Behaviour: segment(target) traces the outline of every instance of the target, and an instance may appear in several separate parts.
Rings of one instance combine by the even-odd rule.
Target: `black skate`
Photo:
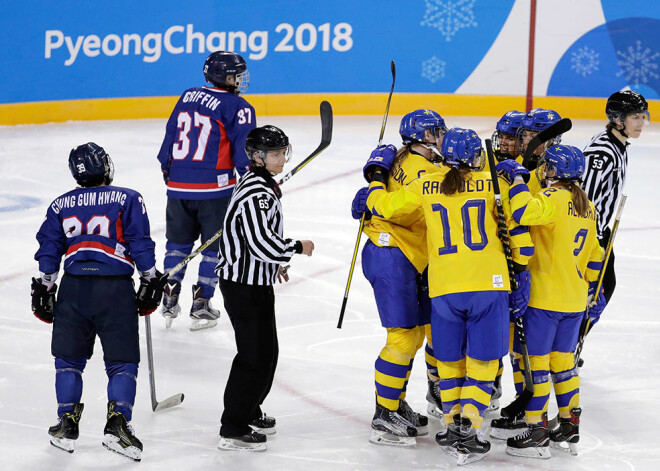
[[[252,431],[241,436],[236,436],[232,437],[228,436],[221,436],[220,440],[217,446],[218,450],[229,451],[240,451],[259,452],[266,451],[267,447],[266,444],[267,438],[265,434],[252,430]]]
[[[491,425],[490,436],[493,438],[505,440],[516,435],[528,427],[525,418],[525,414],[523,410],[521,413],[512,418],[506,418],[502,417],[491,421]]]
[[[116,412],[116,402],[111,400],[108,404],[108,416],[104,431],[103,446],[112,451],[127,457],[134,461],[140,461],[143,446],[139,439],[135,437],[133,428],[127,421],[124,415],[120,412]]]
[[[373,444],[406,447],[412,447],[416,446],[416,442],[415,438],[418,434],[417,430],[411,422],[397,412],[389,410],[377,403],[376,411],[371,423],[372,431],[369,441]]]
[[[552,447],[563,451],[567,451],[574,455],[578,455],[577,444],[579,441],[579,425],[581,412],[581,408],[575,408],[570,410],[571,418],[559,418],[559,423],[558,427],[549,433]]]
[[[84,406],[82,403],[74,403],[72,412],[63,414],[58,420],[57,424],[50,427],[48,432],[51,437],[49,442],[54,446],[70,453],[73,453],[75,440],[77,440],[79,436],[79,423]]]
[[[166,321],[166,328],[170,328],[174,318],[178,317],[181,310],[180,306],[178,304],[179,296],[181,287],[180,282],[173,280],[169,280],[164,288],[161,312]]]
[[[399,407],[397,413],[405,418],[414,425],[418,432],[418,436],[424,435],[428,435],[428,417],[413,411],[409,404],[405,400],[401,399],[399,403]]]
[[[428,387],[426,397],[428,403],[427,408],[427,413],[439,419],[443,419],[443,414],[442,403],[440,394],[439,381],[432,381],[431,379],[427,379],[428,383]]]
[[[453,418],[453,423],[448,425],[445,431],[437,433],[435,439],[438,444],[444,452],[457,459],[458,459],[459,455],[457,447],[461,437],[460,432],[460,414],[455,414]]]
[[[190,331],[195,331],[215,327],[217,324],[217,320],[221,314],[219,310],[212,308],[210,299],[201,297],[202,293],[202,287],[198,285],[193,285],[193,302],[190,313],[191,321]]]
[[[270,435],[277,433],[275,428],[276,424],[276,419],[272,417],[268,416],[263,412],[262,415],[256,419],[252,420],[249,424],[249,426],[258,432],[263,434]]]
[[[510,455],[515,456],[543,459],[547,459],[551,458],[549,447],[549,435],[547,425],[547,417],[544,413],[542,424],[530,424],[528,428],[518,435],[507,440],[507,444],[506,453]]]
[[[490,442],[481,439],[479,435],[480,430],[473,428],[470,419],[463,417],[461,420],[461,428],[460,426],[461,437],[457,447],[458,454],[457,465],[465,465],[483,459],[491,447]]]

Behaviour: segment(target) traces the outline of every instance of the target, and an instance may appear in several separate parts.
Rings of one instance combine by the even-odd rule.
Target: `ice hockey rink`
[[[216,329],[189,332],[190,287],[196,279],[197,262],[191,263],[182,290],[183,315],[168,330],[158,312],[152,315],[156,384],[159,401],[182,391],[186,395],[182,405],[155,413],[151,411],[144,325],[140,322],[142,359],[132,425],[145,447],[140,465],[104,449],[101,444],[106,408],[106,379],[99,341],[84,374],[84,411],[75,453],[69,454],[50,446],[46,429],[57,421],[53,361],[50,351],[51,327],[37,320],[30,311],[30,277],[37,275],[35,236],[51,200],[75,186],[67,165],[69,150],[91,140],[104,147],[116,164],[115,184],[139,190],[145,198],[157,247],[157,265],[161,270],[165,244],[165,189],[156,157],[164,132],[165,120],[107,121],[0,127],[0,251],[3,268],[0,278],[1,321],[0,336],[0,455],[4,470],[101,470],[105,469],[178,470],[432,470],[455,469],[455,461],[441,451],[433,439],[441,424],[431,417],[428,435],[418,438],[416,449],[382,447],[368,443],[374,406],[374,362],[385,340],[371,289],[362,274],[359,256],[342,330],[336,328],[358,228],[349,211],[355,190],[364,185],[361,166],[378,140],[382,117],[336,117],[332,145],[282,187],[286,237],[312,239],[316,246],[313,257],[295,256],[291,263],[289,284],[276,286],[280,355],[275,381],[263,410],[277,418],[277,434],[268,440],[268,452],[255,454],[218,451],[217,444],[224,386],[235,351],[233,331],[224,311]],[[660,245],[660,213],[658,179],[660,172],[660,124],[651,124],[631,146],[626,189],[628,199],[615,245],[618,284],[615,296],[585,343],[581,376],[582,423],[578,457],[555,451],[549,461],[506,456],[504,442],[492,439],[492,450],[483,461],[467,465],[474,469],[541,470],[660,470],[660,447],[657,436],[660,392]],[[320,120],[313,117],[261,117],[258,123],[282,126],[293,144],[293,155],[285,173],[312,151],[320,141]],[[408,388],[408,402],[419,412],[426,410],[426,383],[424,357],[419,351]],[[490,137],[497,118],[444,116],[449,127],[470,127],[484,139]],[[563,142],[582,147],[605,125],[604,121],[576,121]],[[384,142],[401,144],[397,133],[400,116],[390,116]],[[503,405],[513,397],[510,364],[505,364]],[[216,291],[214,306],[222,307],[221,295]]]

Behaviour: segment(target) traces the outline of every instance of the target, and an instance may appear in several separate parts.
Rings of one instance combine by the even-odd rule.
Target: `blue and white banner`
[[[246,0],[239,2],[200,0],[190,4],[168,0],[117,1],[107,2],[77,0],[56,2],[27,0],[5,4],[0,20],[2,81],[0,103],[127,97],[176,96],[185,88],[203,83],[202,66],[207,55],[214,50],[232,50],[244,55],[251,75],[250,93],[269,94],[296,93],[370,93],[383,91],[383,77],[388,75],[390,59],[397,62],[397,91],[407,93],[449,93],[523,96],[526,90],[530,0],[383,0],[318,2],[314,0]],[[534,94],[538,96],[605,96],[627,86],[641,91],[649,98],[658,98],[660,87],[660,1],[640,0],[631,4],[614,0],[538,0]]]

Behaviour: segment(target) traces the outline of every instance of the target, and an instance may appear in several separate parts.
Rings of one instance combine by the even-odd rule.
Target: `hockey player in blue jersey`
[[[104,149],[91,142],[72,149],[69,158],[69,169],[80,186],[55,199],[48,208],[45,220],[36,235],[40,246],[34,257],[39,263],[40,278],[32,278],[32,309],[36,317],[47,323],[53,323],[51,351],[55,359],[55,386],[58,405],[58,423],[49,429],[52,445],[73,453],[82,411],[82,376],[87,360],[91,358],[96,335],[101,339],[108,382],[108,412],[103,441],[104,447],[137,461],[141,459],[142,445],[129,424],[134,403],[139,360],[138,315],[148,315],[156,309],[161,298],[165,279],[155,269],[154,243],[150,237],[150,227],[143,199],[136,191],[111,185],[114,173],[112,161]],[[132,277],[135,265],[140,273],[140,286],[136,297]],[[64,273],[58,293],[56,283],[62,257]]]
[[[190,88],[181,95],[167,123],[165,136],[158,157],[167,187],[166,234],[167,241],[164,268],[166,272],[176,265],[191,253],[195,242],[200,236],[204,242],[221,229],[231,194],[236,183],[236,170],[240,176],[245,173],[250,163],[244,149],[247,134],[257,126],[254,109],[240,94],[247,90],[249,79],[246,63],[241,56],[232,52],[217,51],[207,57],[203,71],[209,86]],[[218,241],[202,251],[197,284],[193,286],[193,302],[190,313],[192,330],[214,327],[221,313],[210,305],[218,279],[213,270],[218,262]],[[166,319],[166,326],[170,327],[173,319],[182,311],[178,304],[181,285],[185,272],[185,267],[169,279],[163,300],[162,314]]]

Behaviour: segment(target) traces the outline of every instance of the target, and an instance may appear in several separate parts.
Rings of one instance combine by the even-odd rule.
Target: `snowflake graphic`
[[[660,52],[654,51],[647,47],[642,47],[642,41],[636,40],[636,48],[631,45],[624,51],[617,50],[616,53],[620,58],[618,64],[622,70],[616,74],[618,78],[623,75],[629,84],[634,84],[647,83],[650,78],[657,78],[660,76],[653,71],[658,70],[658,65],[655,60],[660,56]]]
[[[442,78],[446,77],[445,71],[446,63],[435,56],[435,55],[430,58],[422,62],[422,72],[421,76],[426,79],[433,83]]]
[[[571,69],[584,77],[591,74],[599,69],[599,53],[592,49],[586,46],[584,46],[571,54]]]
[[[462,28],[475,27],[478,25],[472,10],[476,0],[425,0],[426,6],[425,15],[420,25],[436,28],[440,31],[447,41],[450,41],[453,35]]]

